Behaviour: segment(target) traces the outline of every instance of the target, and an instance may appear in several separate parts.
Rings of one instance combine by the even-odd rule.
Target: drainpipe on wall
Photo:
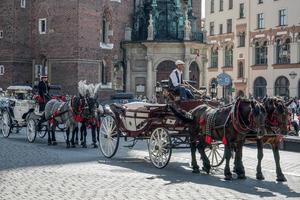
[[[127,91],[126,90],[127,74],[127,68],[126,53],[126,48],[124,48],[123,43],[122,41],[120,45],[120,46],[122,50],[123,54],[123,59],[122,57],[124,67],[123,80],[124,80],[123,83],[123,92],[129,92]]]

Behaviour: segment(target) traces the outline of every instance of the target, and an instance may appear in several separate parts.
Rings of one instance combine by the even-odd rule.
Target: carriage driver
[[[51,99],[51,96],[49,94],[49,86],[48,77],[47,75],[43,75],[40,77],[41,79],[38,85],[38,93],[41,98],[41,101],[39,103],[40,108],[39,110],[40,112],[44,111],[46,103]]]
[[[176,67],[171,73],[169,77],[169,88],[175,92],[175,93],[180,94],[180,98],[181,100],[194,99],[194,96],[189,89],[185,88],[183,82],[183,77],[182,75],[185,63],[183,61],[179,60],[178,59],[175,63]]]

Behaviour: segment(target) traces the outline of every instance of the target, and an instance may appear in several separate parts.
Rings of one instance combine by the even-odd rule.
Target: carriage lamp
[[[214,98],[214,94],[216,94],[216,90],[217,90],[215,82],[214,84],[213,82],[210,89],[211,95],[212,100]]]
[[[161,86],[157,86],[156,85],[155,90],[157,93],[162,92],[162,87]]]

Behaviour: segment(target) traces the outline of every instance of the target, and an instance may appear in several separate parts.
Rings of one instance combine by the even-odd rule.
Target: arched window
[[[239,62],[238,67],[238,78],[243,78],[244,76],[244,67],[242,62]]]
[[[218,67],[218,49],[213,49],[212,47],[211,52],[211,67]]]
[[[225,50],[225,67],[232,67],[233,65],[233,48],[231,47],[226,47]]]
[[[210,83],[210,92],[209,90],[211,97],[212,98],[213,98],[217,97],[218,89],[217,90],[218,84],[217,79],[215,78],[213,78]]]
[[[104,85],[106,85],[108,81],[108,72],[106,64],[107,63],[103,60],[101,63],[101,83]]]
[[[290,64],[290,40],[289,38],[284,41],[284,42],[278,39],[276,42],[276,48],[277,60],[277,64]]]
[[[268,51],[267,42],[264,42],[262,46],[257,42],[256,41],[255,48],[255,64],[259,65],[262,64],[267,64],[268,60],[267,59],[267,54],[268,56],[267,51]]]
[[[289,97],[289,85],[290,85],[289,81],[286,77],[282,76],[278,77],[275,83],[275,96]]]
[[[267,84],[266,80],[262,77],[259,77],[255,79],[254,84],[254,97],[257,98],[261,98],[265,97],[267,93],[266,94],[267,90]]]

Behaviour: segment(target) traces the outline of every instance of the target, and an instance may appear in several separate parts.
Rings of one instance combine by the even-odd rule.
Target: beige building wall
[[[289,97],[299,96],[300,58],[299,30],[300,20],[300,15],[299,10],[300,4],[300,0],[263,0],[263,4],[258,4],[258,0],[233,0],[233,8],[229,9],[229,0],[223,0],[223,11],[220,11],[220,0],[214,0],[214,13],[211,13],[211,0],[206,1],[206,15],[205,28],[207,32],[207,40],[209,45],[207,53],[208,61],[206,65],[207,73],[207,88],[210,89],[210,80],[217,77],[220,73],[226,73],[231,77],[233,90],[232,97],[239,95],[241,90],[247,96],[254,94],[254,82],[256,78],[261,76],[266,80],[267,84],[266,88],[267,94],[271,96],[275,95],[275,82],[279,76],[285,76],[288,80],[290,84],[289,89]],[[290,38],[290,64],[277,64],[276,55],[276,39],[281,39]],[[255,61],[255,44],[257,41],[261,44],[267,40],[268,53],[267,54],[268,63],[263,65],[258,65]],[[233,45],[233,63],[232,67],[224,67],[225,57],[224,55],[226,46]],[[279,10],[286,9],[287,15],[287,22],[285,26],[279,26]],[[218,66],[213,68],[211,65],[211,49],[218,49]],[[257,28],[257,14],[264,13],[264,28],[260,29]],[[239,47],[239,33],[245,31],[245,47]],[[244,67],[244,74],[242,78],[238,76],[238,63],[243,63]],[[232,19],[232,33],[227,33],[226,24],[226,19]],[[240,18],[240,4],[244,2],[244,18]],[[210,36],[210,23],[214,21],[214,34]],[[218,86],[218,98],[222,97],[222,87]],[[223,35],[219,31],[219,24],[223,24]]]

